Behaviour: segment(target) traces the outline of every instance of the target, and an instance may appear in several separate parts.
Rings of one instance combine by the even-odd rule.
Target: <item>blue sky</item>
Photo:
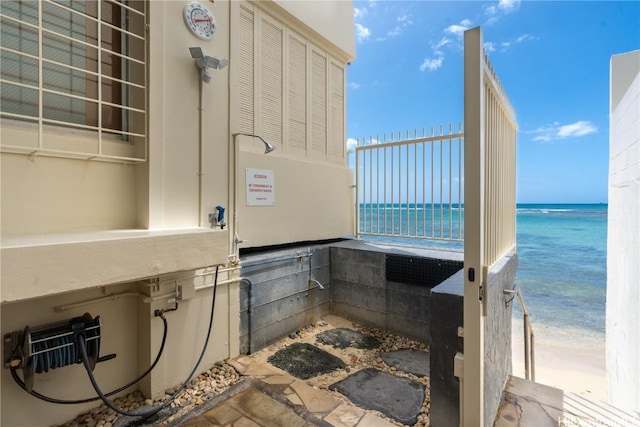
[[[357,58],[347,69],[347,136],[351,139],[386,133],[425,128],[463,121],[463,69],[462,34],[465,29],[481,25],[486,51],[515,109],[519,126],[518,143],[518,203],[598,203],[607,201],[609,116],[609,65],[611,55],[640,49],[640,1],[567,2],[502,0],[494,2],[472,1],[370,1],[354,1],[354,17],[357,42]]]

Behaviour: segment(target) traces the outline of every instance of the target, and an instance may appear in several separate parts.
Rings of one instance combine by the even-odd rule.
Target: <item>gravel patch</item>
[[[207,371],[202,373],[190,381],[189,385],[177,395],[176,399],[156,415],[141,423],[140,418],[123,416],[110,409],[105,404],[84,412],[74,419],[57,427],[122,427],[145,426],[165,426],[192,410],[224,392],[232,385],[238,382],[241,377],[232,366],[221,361]],[[113,402],[116,406],[128,412],[133,411],[147,410],[167,400],[180,386],[166,390],[161,398],[154,400],[145,398],[139,391],[135,391],[125,396],[116,398]]]

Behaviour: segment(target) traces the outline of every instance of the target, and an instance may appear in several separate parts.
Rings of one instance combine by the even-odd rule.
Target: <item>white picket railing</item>
[[[463,194],[464,146],[461,123],[455,133],[450,123],[446,134],[442,125],[437,136],[433,127],[429,136],[424,128],[421,133],[417,131],[386,135],[358,139],[356,149],[356,209],[357,237],[374,236],[462,241],[464,234],[463,228],[464,220]]]

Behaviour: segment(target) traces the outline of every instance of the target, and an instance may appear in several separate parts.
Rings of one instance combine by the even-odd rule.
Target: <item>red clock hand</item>
[[[197,22],[210,22],[213,20],[209,19],[195,19],[192,21]]]

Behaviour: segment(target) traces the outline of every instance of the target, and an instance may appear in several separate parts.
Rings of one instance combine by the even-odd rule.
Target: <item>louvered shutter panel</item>
[[[283,122],[282,118],[283,100],[283,70],[282,66],[283,46],[283,32],[280,26],[266,17],[261,20],[260,55],[260,109],[259,113],[260,123],[260,134],[268,141],[277,145],[282,145],[282,130]]]
[[[288,53],[289,58],[288,61],[288,109],[288,142],[291,152],[305,156],[307,147],[307,116],[306,85],[307,81],[306,62],[306,44],[293,36],[289,36]]]
[[[331,98],[330,102],[331,107],[330,116],[331,129],[330,148],[330,157],[334,160],[341,161],[344,157],[344,152],[345,148],[344,135],[345,131],[344,126],[344,69],[335,63],[331,63]]]
[[[326,154],[327,135],[327,131],[326,127],[327,123],[327,95],[326,57],[314,51],[312,54],[312,80],[311,84],[312,90],[312,112],[311,116],[312,122],[312,152]]]
[[[239,101],[239,131],[247,133],[254,133],[254,12],[240,5],[239,63],[239,79],[238,83]]]

